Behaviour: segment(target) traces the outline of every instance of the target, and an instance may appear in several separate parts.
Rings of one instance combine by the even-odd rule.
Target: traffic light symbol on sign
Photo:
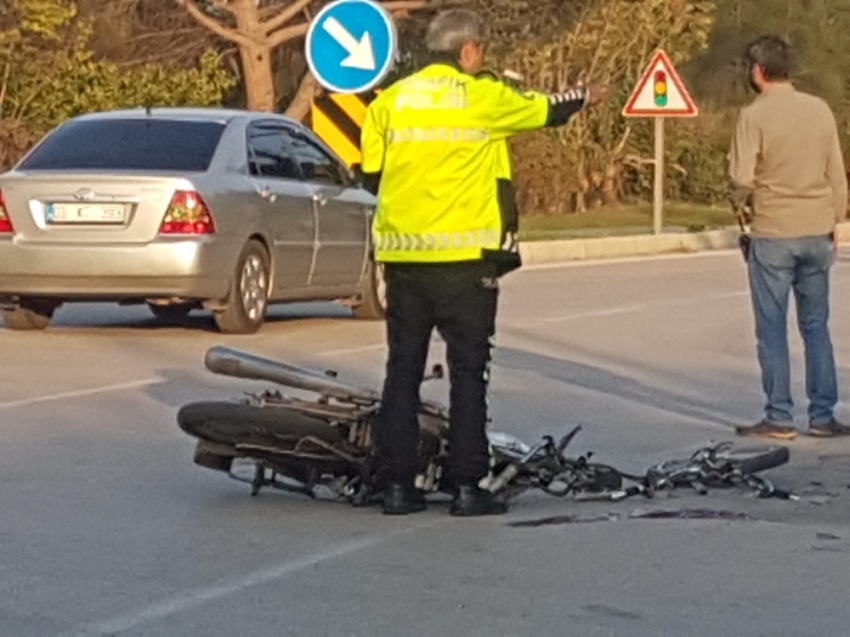
[[[657,106],[662,107],[666,106],[668,102],[668,85],[666,72],[662,70],[655,71],[653,92],[654,94],[654,101]]]
[[[660,49],[655,54],[638,81],[622,111],[625,117],[693,117],[698,115],[698,110],[666,53]]]

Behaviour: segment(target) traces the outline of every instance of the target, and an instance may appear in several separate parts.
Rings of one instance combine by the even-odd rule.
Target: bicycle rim
[[[751,474],[777,467],[788,462],[790,455],[788,448],[783,446],[764,446],[760,447],[736,447],[718,450],[714,455],[715,460],[722,462],[727,462],[744,474]]]

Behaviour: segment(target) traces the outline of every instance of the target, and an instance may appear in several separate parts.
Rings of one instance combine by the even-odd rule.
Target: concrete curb
[[[694,233],[625,236],[559,240],[555,241],[526,241],[519,246],[524,264],[535,264],[648,256],[679,253],[692,253],[710,250],[737,249],[738,229],[723,229]],[[850,241],[850,221],[837,225],[837,237],[839,242]]]

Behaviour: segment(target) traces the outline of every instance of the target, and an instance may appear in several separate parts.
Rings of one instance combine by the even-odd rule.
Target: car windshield
[[[207,170],[225,127],[225,123],[155,119],[102,119],[69,122],[52,132],[18,167],[23,170],[62,170],[85,169],[112,170],[153,170],[201,172]]]

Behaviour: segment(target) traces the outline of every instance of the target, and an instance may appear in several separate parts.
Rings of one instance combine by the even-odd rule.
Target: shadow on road
[[[155,318],[144,306],[122,306],[112,303],[85,303],[83,304],[67,304],[58,311],[48,330],[59,328],[131,329],[157,331],[162,330],[181,330],[210,333],[218,332],[212,312],[203,310],[193,310],[186,318],[176,319]],[[281,304],[270,307],[265,322],[265,327],[285,324],[307,319],[351,319],[352,314],[351,310],[335,303],[323,303],[301,303]],[[5,325],[0,318],[0,329],[5,329]]]
[[[708,422],[730,426],[730,420],[721,414],[716,403],[697,401],[669,391],[641,383],[635,379],[585,364],[509,347],[498,347],[495,352],[494,363],[503,368],[535,374],[539,376],[585,389],[602,393],[640,404]]]

